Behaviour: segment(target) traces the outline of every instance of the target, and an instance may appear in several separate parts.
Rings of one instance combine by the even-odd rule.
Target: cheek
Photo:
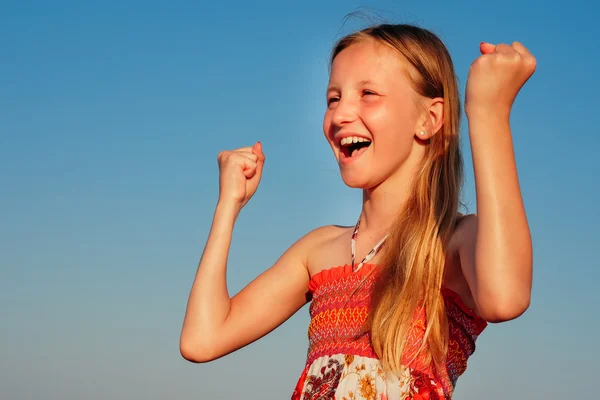
[[[323,131],[324,135],[328,142],[332,143],[333,141],[333,137],[334,133],[332,129],[331,118],[331,113],[328,111],[326,111],[323,120]]]
[[[380,109],[370,114],[368,119],[365,119],[365,123],[375,139],[375,146],[376,152],[381,159],[382,164],[386,164],[389,162],[395,163],[399,160],[403,160],[412,149],[414,137],[414,118],[406,112],[406,109],[392,108]]]
[[[365,117],[364,121],[366,126],[373,135],[376,141],[396,142],[405,140],[407,136],[412,136],[412,127],[410,119],[401,110],[389,108],[380,108],[371,110],[371,112],[365,113]]]

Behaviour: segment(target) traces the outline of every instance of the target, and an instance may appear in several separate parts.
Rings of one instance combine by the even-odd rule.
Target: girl
[[[265,160],[261,145],[219,153],[220,194],[211,231],[191,290],[180,342],[181,355],[192,362],[208,362],[253,342],[277,327],[311,299],[308,360],[292,397],[298,399],[449,399],[475,348],[475,340],[488,324],[517,318],[529,307],[532,275],[532,251],[531,240],[518,181],[509,125],[510,110],[516,95],[535,70],[535,59],[522,44],[480,44],[481,55],[471,66],[467,82],[465,105],[474,165],[478,215],[460,215],[458,209],[463,166],[458,141],[460,104],[453,64],[444,44],[432,32],[410,25],[379,25],[352,34],[339,41],[333,50],[323,131],[339,164],[342,180],[350,187],[363,189],[363,207],[355,227],[325,226],[312,231],[292,245],[276,263],[231,299],[226,286],[226,265],[233,227],[239,212],[257,190]]]

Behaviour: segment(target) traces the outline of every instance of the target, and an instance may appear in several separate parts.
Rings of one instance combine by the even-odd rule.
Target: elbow
[[[502,296],[497,296],[478,307],[479,315],[486,321],[490,323],[500,323],[509,321],[517,318],[524,314],[530,305],[530,294],[529,293],[518,296],[512,296],[509,298],[502,298]]]
[[[184,359],[193,363],[206,363],[214,360],[219,358],[216,354],[214,350],[214,346],[204,345],[195,341],[188,340],[181,338],[179,347],[181,355]]]

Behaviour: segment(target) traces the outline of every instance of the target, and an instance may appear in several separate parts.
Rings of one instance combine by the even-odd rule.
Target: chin
[[[356,174],[348,174],[342,173],[341,176],[343,181],[348,187],[358,189],[368,189],[372,186],[366,176],[359,176]]]

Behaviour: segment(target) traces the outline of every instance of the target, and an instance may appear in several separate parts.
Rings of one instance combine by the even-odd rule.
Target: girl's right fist
[[[231,151],[224,151],[218,154],[218,161],[220,172],[220,190],[219,201],[234,202],[241,208],[247,203],[257,190],[262,174],[265,157],[262,151],[262,145],[258,141],[253,147],[246,147]]]

